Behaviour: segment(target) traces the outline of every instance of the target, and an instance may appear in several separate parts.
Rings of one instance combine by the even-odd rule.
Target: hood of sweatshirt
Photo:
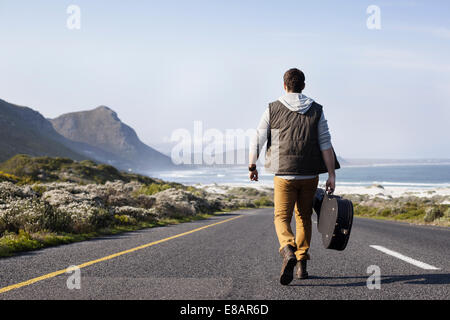
[[[301,113],[302,114],[306,113],[309,109],[314,101],[314,100],[300,93],[286,93],[286,94],[279,98],[278,100],[285,106],[292,111]]]

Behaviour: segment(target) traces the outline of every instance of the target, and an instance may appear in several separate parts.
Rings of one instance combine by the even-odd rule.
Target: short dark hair
[[[287,71],[284,75],[284,83],[286,86],[288,91],[297,93],[301,93],[304,88],[305,82],[305,77],[304,73],[300,70],[295,68],[292,68]]]

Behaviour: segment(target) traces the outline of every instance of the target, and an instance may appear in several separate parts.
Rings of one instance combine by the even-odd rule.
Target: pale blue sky
[[[307,85],[304,93],[323,105],[332,133],[334,146],[338,154],[351,158],[450,158],[450,34],[450,1],[362,1],[117,1],[71,0],[38,1],[0,0],[0,99],[34,108],[47,117],[55,117],[64,113],[106,105],[118,112],[120,118],[133,127],[144,142],[157,147],[169,138],[174,129],[185,128],[192,131],[194,120],[202,120],[206,128],[230,129],[255,127],[268,102],[275,100],[282,94],[282,77],[285,70],[296,66],[306,73]],[[71,3],[81,7],[81,30],[68,30],[66,9]],[[381,8],[381,30],[368,30],[366,9],[373,3]]]

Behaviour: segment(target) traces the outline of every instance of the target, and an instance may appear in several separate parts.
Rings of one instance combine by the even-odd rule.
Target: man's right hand
[[[329,175],[328,180],[326,182],[326,191],[329,193],[333,193],[335,189],[335,185],[336,177],[335,175]]]
[[[258,181],[258,172],[256,169],[253,171],[249,172],[249,177],[251,181]]]

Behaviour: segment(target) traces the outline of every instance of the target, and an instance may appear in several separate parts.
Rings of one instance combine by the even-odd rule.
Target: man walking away
[[[279,251],[283,259],[280,280],[281,285],[287,285],[294,279],[294,269],[297,264],[297,279],[304,279],[308,278],[307,267],[307,262],[310,258],[309,253],[312,231],[312,223],[311,219],[314,196],[318,185],[319,174],[328,172],[328,179],[326,183],[327,192],[333,192],[335,188],[335,169],[339,167],[331,142],[331,137],[326,119],[323,112],[323,107],[302,93],[305,87],[305,77],[303,72],[297,69],[289,69],[284,76],[284,88],[286,93],[276,101],[269,104],[262,117],[257,130],[257,135],[253,138],[250,149],[249,170],[250,181],[258,181],[258,173],[256,166],[260,150],[267,141],[265,165],[266,169],[274,174],[274,224],[280,247]],[[295,209],[296,237],[292,232],[290,224]]]

